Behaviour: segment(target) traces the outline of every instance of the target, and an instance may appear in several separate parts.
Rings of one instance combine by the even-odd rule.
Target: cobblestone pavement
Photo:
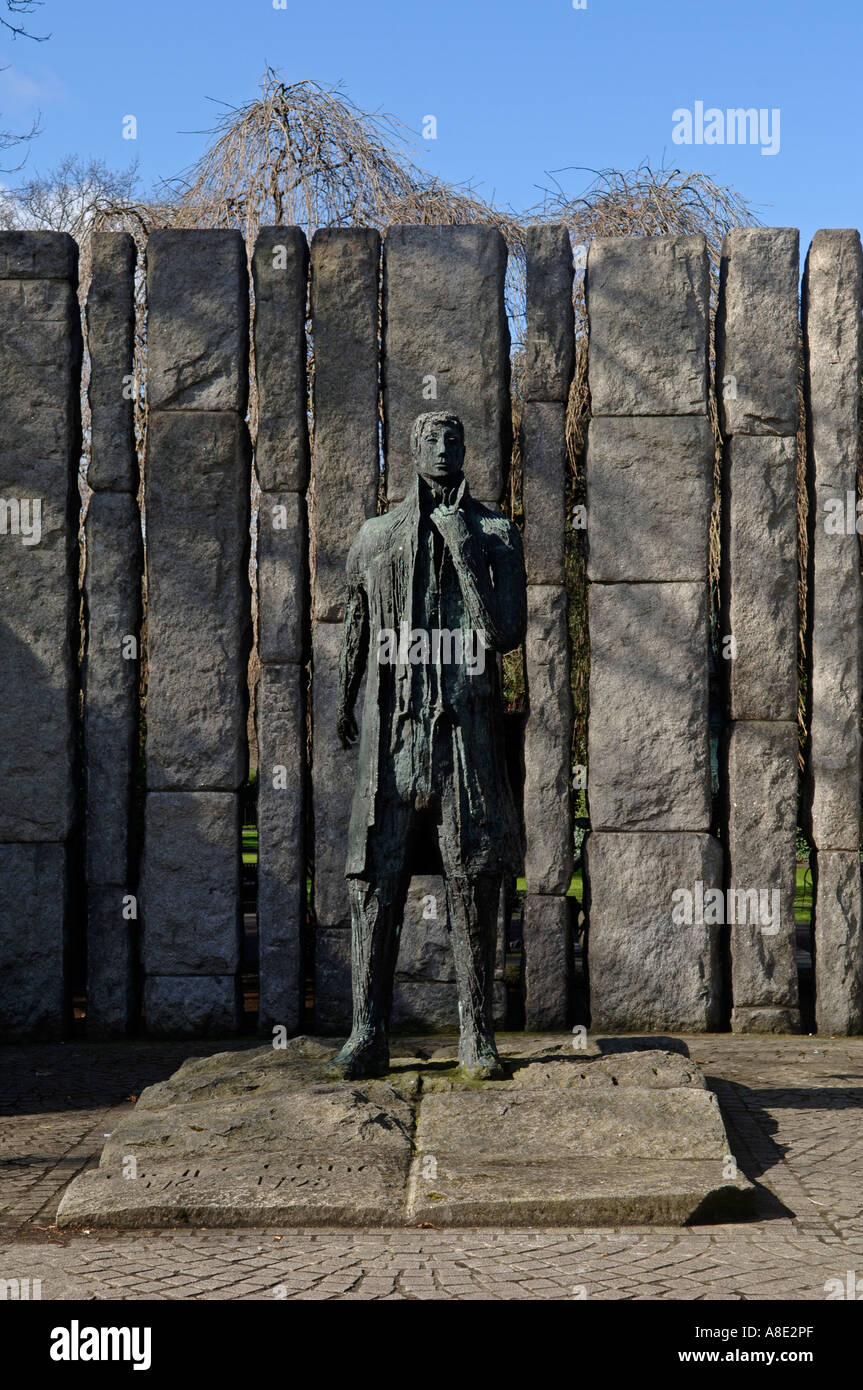
[[[678,1229],[638,1228],[600,1229],[183,1230],[127,1233],[69,1233],[51,1228],[59,1197],[73,1176],[96,1162],[104,1138],[145,1086],[170,1074],[186,1056],[220,1051],[221,1043],[152,1043],[36,1045],[0,1048],[0,1279],[41,1280],[41,1299],[742,1299],[824,1300],[827,1281],[863,1279],[863,1039],[745,1038],[724,1035],[686,1039],[720,1099],[735,1159],[759,1190],[756,1219],[742,1224]]]

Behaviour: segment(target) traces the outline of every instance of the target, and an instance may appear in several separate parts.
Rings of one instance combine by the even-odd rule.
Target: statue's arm
[[[473,628],[484,633],[487,648],[503,653],[516,648],[523,641],[526,629],[526,580],[521,539],[517,528],[510,523],[505,534],[486,537],[486,547],[471,530],[462,509],[438,507],[431,515],[450,551]]]
[[[355,703],[365,671],[368,651],[369,625],[367,595],[352,561],[353,554],[348,561],[348,592],[346,601],[339,675],[339,699],[337,721],[337,732],[343,748],[350,748],[358,736],[357,724],[354,714]]]

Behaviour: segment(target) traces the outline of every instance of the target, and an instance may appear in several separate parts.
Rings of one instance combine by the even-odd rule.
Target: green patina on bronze
[[[526,622],[526,582],[520,534],[512,522],[471,498],[463,471],[466,441],[458,417],[432,412],[415,420],[410,441],[417,475],[409,495],[389,513],[366,521],[354,542],[347,561],[348,592],[340,670],[339,738],[349,748],[359,734],[353,710],[364,675],[366,686],[346,867],[352,922],[353,1027],[350,1038],[331,1063],[332,1073],[347,1077],[382,1075],[389,1069],[387,1033],[400,928],[415,853],[431,854],[444,877],[459,999],[461,1065],[467,1075],[487,1080],[503,1075],[489,1020],[500,879],[523,871],[523,837],[506,770],[499,656],[522,643]]]

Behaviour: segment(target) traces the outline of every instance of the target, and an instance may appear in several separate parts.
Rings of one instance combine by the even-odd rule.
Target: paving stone
[[[312,540],[313,612],[317,620],[341,620],[345,593],[345,564],[350,545],[363,521],[376,513],[379,482],[378,345],[380,238],[376,231],[368,228],[320,229],[313,238],[311,254],[311,309],[314,350],[314,508],[310,519]]]
[[[96,231],[90,234],[91,278],[86,301],[87,345],[90,362],[88,396],[91,419],[90,456],[87,477],[88,487],[136,493],[138,488],[138,466],[134,437],[132,374],[134,361],[136,245],[130,233]]]
[[[258,431],[255,446],[255,464],[259,484],[264,491],[303,490],[307,487],[309,471],[307,356],[305,329],[309,254],[305,236],[299,227],[261,227],[256,241],[252,264],[255,304],[254,334],[256,379],[258,399]]]
[[[233,230],[167,228],[151,232],[147,245],[148,341],[148,402],[150,411],[164,410],[229,411],[245,415],[248,393],[249,301],[246,249],[241,232]]]
[[[524,401],[566,402],[574,368],[574,317],[572,301],[573,260],[569,229],[563,224],[544,224],[527,227],[525,234],[526,289],[526,325],[523,394]]]
[[[705,834],[592,832],[585,841],[584,853],[588,893],[588,956],[592,1028],[611,1031],[636,1028],[710,1032],[719,1024],[721,1001],[719,927],[699,922],[698,890],[723,887],[723,858],[720,843]],[[677,907],[685,908],[686,900],[673,895],[679,890],[689,891],[692,922],[675,923],[672,915]]]
[[[588,529],[587,578],[592,581],[705,581],[707,576],[708,540],[714,455],[713,433],[707,418],[687,417],[654,419],[601,417],[590,420],[586,462]]]
[[[592,416],[617,415],[707,415],[708,376],[709,286],[707,246],[704,235],[649,237],[598,237],[590,243],[585,284],[590,324],[589,378]]]
[[[719,387],[720,426],[724,435],[794,435],[797,427],[799,232],[794,228],[733,227],[725,235],[722,246],[719,300],[716,323],[716,376]]]
[[[488,503],[500,499],[504,461],[508,459],[511,429],[509,393],[509,336],[504,295],[507,254],[505,239],[497,228],[478,225],[448,226],[389,226],[384,245],[383,315],[384,327],[384,413],[386,425],[387,492],[391,503],[405,496],[414,474],[409,441],[415,417],[430,410],[452,411],[463,421],[466,446],[466,470],[473,496]]]
[[[588,600],[591,646],[588,798],[593,829],[708,831],[710,824],[707,665],[707,594],[705,585],[685,583],[592,584]],[[660,688],[664,698],[655,699]]]

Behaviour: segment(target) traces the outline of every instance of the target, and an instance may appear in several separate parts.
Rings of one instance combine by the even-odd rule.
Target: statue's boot
[[[348,879],[352,921],[352,971],[353,1017],[350,1037],[325,1068],[328,1075],[348,1080],[385,1075],[389,1069],[388,1025],[392,1001],[393,984],[407,884],[398,879],[386,879],[373,883],[353,877]]]
[[[447,900],[459,999],[460,1032],[459,1061],[463,1074],[471,1079],[484,1080],[504,1079],[505,1071],[496,1048],[492,1023],[492,994],[500,879],[487,875],[473,876],[447,875]]]

